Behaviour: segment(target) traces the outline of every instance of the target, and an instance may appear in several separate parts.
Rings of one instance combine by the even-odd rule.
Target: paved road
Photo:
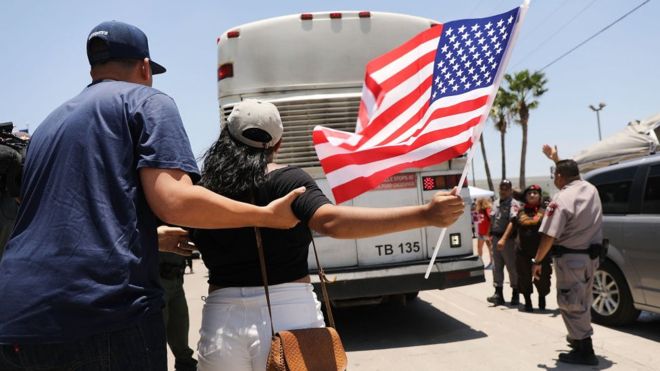
[[[491,307],[484,299],[493,292],[490,283],[443,290],[423,291],[417,300],[406,304],[398,303],[348,308],[336,310],[337,326],[348,354],[350,370],[570,370],[578,369],[645,370],[660,370],[660,315],[644,313],[634,325],[616,329],[595,325],[594,345],[600,360],[599,367],[570,367],[557,362],[557,352],[567,350],[564,339],[566,333],[557,309],[554,291],[548,298],[548,310],[544,312],[525,313],[507,306]],[[191,313],[190,343],[196,346],[203,302],[201,298],[205,294],[206,270],[201,261],[196,260],[194,274],[187,274],[185,286]],[[486,271],[487,281],[491,280],[490,271]],[[172,368],[173,359],[170,353],[169,363]],[[508,288],[504,294],[510,295]]]

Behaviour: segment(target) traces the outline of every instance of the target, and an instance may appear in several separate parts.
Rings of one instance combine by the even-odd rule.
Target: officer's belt
[[[554,257],[560,257],[565,254],[580,254],[589,255],[591,259],[595,259],[599,257],[603,252],[603,244],[592,244],[586,249],[573,249],[560,245],[553,245],[552,249],[552,253]]]

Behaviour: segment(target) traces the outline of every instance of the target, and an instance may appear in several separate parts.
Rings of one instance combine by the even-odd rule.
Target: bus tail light
[[[457,186],[461,176],[460,174],[452,174],[454,175],[422,176],[422,182],[423,190],[426,191],[449,189],[451,189]],[[468,186],[467,180],[466,178],[462,186],[463,188]]]
[[[229,77],[233,77],[233,64],[231,63],[225,63],[218,68],[218,81]]]
[[[312,20],[313,18],[313,14],[309,13],[302,13],[300,17],[302,21],[303,20]]]
[[[240,32],[237,30],[232,30],[227,33],[227,37],[230,38],[236,38],[240,36]]]
[[[371,15],[370,11],[361,11],[358,14],[360,19],[361,18],[370,18],[371,16]]]
[[[334,13],[330,13],[329,15],[331,19],[341,19],[342,17],[342,13],[336,12],[332,12]]]

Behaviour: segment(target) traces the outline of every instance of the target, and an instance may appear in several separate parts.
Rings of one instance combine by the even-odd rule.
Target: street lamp
[[[607,105],[603,102],[600,102],[597,108],[592,105],[589,105],[589,108],[595,112],[596,112],[597,118],[598,129],[599,141],[602,140],[601,131],[600,119],[599,112]]]

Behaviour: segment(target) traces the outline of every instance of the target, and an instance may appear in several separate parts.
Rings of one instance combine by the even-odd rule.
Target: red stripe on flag
[[[421,44],[434,38],[438,38],[442,33],[443,25],[438,25],[440,26],[433,27],[425,31],[420,33],[400,46],[370,61],[366,67],[367,74],[370,74],[386,66],[394,61],[414,49]]]
[[[335,187],[332,190],[336,203],[338,204],[351,199],[375,187],[389,177],[407,168],[414,167],[424,167],[443,162],[454,158],[468,151],[472,144],[471,139],[463,143],[459,144],[421,160],[406,163],[402,163],[375,173],[368,177],[359,177],[351,181]]]
[[[430,122],[439,118],[445,117],[472,111],[481,107],[487,103],[488,97],[487,95],[467,101],[461,102],[451,106],[443,107],[434,110],[425,123],[418,128],[410,137],[416,136],[424,130]],[[407,131],[421,120],[430,106],[427,102],[422,108],[405,123],[398,128],[394,133],[384,140],[380,141],[378,145],[387,144],[400,136]]]
[[[420,56],[419,58],[384,81],[380,84],[380,88],[385,91],[389,91],[393,89],[397,86],[405,81],[417,73],[428,65],[433,63],[435,60],[436,50],[432,51]]]
[[[360,101],[360,102],[358,114],[358,121],[363,129],[364,128],[368,125],[369,118],[366,106],[363,100]]]
[[[486,95],[481,97],[466,101],[461,102],[452,106],[442,107],[435,109],[426,122],[411,135],[409,136],[414,137],[418,135],[427,127],[430,122],[440,118],[473,111],[482,107],[487,103],[489,95]],[[414,126],[414,122],[412,125],[408,124],[403,126],[383,142],[388,142],[395,139],[407,131],[410,127]]]
[[[364,85],[371,92],[374,99],[378,100],[378,104],[374,104],[374,106],[378,106],[381,100],[385,97],[381,95],[381,91],[390,91],[416,74],[423,68],[433,63],[435,59],[436,51],[434,50],[423,55],[398,72],[387,79],[383,83],[379,84],[368,74],[365,77]],[[369,116],[362,100],[358,114],[358,119],[364,129],[369,125]]]
[[[380,96],[382,89],[380,85],[368,74],[366,74],[365,77],[364,84],[367,88],[372,94],[375,99],[379,96]]]
[[[477,117],[468,121],[464,124],[452,127],[440,129],[425,134],[419,137],[410,145],[404,144],[389,146],[371,148],[355,152],[338,154],[327,157],[320,161],[324,171],[327,174],[350,165],[362,165],[402,155],[413,151],[427,145],[444,139],[453,137],[470,129],[479,123],[481,117]]]
[[[362,133],[365,137],[355,146],[344,148],[351,149],[356,148],[360,146],[370,138],[375,135],[381,130],[389,124],[413,104],[431,87],[432,79],[432,75],[430,75],[416,88],[407,95],[388,108],[377,117],[373,119],[371,123],[364,129]]]
[[[312,135],[312,139],[314,144],[328,143],[329,141],[328,136],[339,139],[340,140],[344,140],[350,137],[351,135],[350,133],[339,131],[334,130],[325,132],[323,127],[318,126],[313,129]]]
[[[441,118],[473,111],[481,107],[487,103],[488,95],[461,102],[454,105],[436,109],[422,126],[411,135],[412,138],[424,130],[428,124],[434,120]],[[329,142],[326,136],[326,132],[322,131],[322,129],[315,129],[312,134],[312,138],[314,145],[317,145]],[[337,138],[341,138],[345,139],[351,136],[343,132],[332,131],[330,136]],[[381,142],[381,144],[386,143],[397,135],[401,135],[404,131],[403,127],[385,141]],[[350,150],[356,150],[358,149],[347,144],[340,144],[339,147]],[[405,124],[405,131],[412,125]]]

